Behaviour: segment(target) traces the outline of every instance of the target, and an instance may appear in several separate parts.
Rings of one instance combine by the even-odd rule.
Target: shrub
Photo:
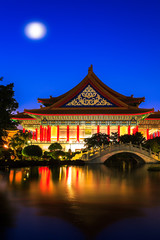
[[[39,146],[35,145],[29,145],[31,146],[26,146],[22,151],[22,155],[26,157],[32,157],[30,158],[35,157],[41,157],[42,155],[42,150]]]
[[[145,142],[143,146],[148,149],[150,149],[154,152],[158,152],[156,153],[160,152],[160,137],[155,137],[157,138],[150,139],[146,141]]]
[[[60,144],[56,142],[54,143],[53,143],[47,148],[51,151],[62,150],[62,148],[61,144]]]

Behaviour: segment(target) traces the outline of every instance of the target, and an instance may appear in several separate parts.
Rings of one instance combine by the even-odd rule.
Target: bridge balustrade
[[[124,151],[132,152],[136,154],[137,153],[139,153],[147,157],[151,158],[155,160],[159,160],[160,162],[160,153],[158,154],[152,151],[150,150],[152,149],[147,149],[141,146],[143,145],[139,144],[141,145],[137,145],[129,143],[127,144],[120,143],[118,144],[109,144],[109,145],[90,150],[82,155],[82,159],[87,161],[92,160],[99,157],[106,155],[113,152]]]

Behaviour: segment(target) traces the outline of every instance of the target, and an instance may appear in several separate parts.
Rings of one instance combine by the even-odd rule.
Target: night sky
[[[130,0],[126,1],[120,0],[68,0],[64,1],[44,0],[0,0],[0,76],[4,77],[4,84],[14,82],[15,97],[19,104],[19,112],[24,109],[40,108],[36,98],[44,98],[61,95],[75,86],[87,75],[90,64],[93,64],[93,69],[95,73],[106,85],[123,94],[129,96],[132,94],[136,97],[141,97],[145,96],[146,100],[140,107],[160,109],[160,5],[160,0]],[[40,40],[32,40],[26,37],[24,33],[24,29],[27,24],[33,21],[39,21],[45,24],[47,28],[47,36]]]

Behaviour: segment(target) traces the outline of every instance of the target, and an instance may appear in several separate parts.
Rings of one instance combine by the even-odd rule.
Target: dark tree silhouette
[[[85,145],[87,148],[95,147],[99,147],[103,145],[101,144],[105,145],[109,144],[108,137],[108,135],[104,133],[95,133],[97,134],[93,134],[92,137],[84,139]]]
[[[37,157],[38,157],[38,158],[42,156],[42,150],[39,146],[35,145],[28,145],[30,146],[26,146],[22,151],[23,156],[27,157],[31,157],[31,160],[33,157],[33,159]]]
[[[143,136],[143,134],[139,132],[135,132],[137,133],[130,135],[126,134],[119,137],[120,142],[125,143],[130,143],[138,145],[144,143],[145,139]]]
[[[15,127],[17,124],[17,123],[11,120],[11,113],[17,109],[18,108],[18,104],[16,100],[14,98],[14,92],[13,90],[14,84],[12,83],[5,86],[4,85],[0,85],[0,145],[3,145],[4,143],[4,137],[8,135],[7,134],[6,130],[13,129],[15,129]],[[0,78],[0,81],[4,80],[2,79],[4,78]]]

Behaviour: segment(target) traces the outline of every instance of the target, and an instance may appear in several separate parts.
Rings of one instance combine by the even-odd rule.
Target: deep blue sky
[[[14,82],[15,97],[19,104],[19,110],[35,108],[40,107],[37,103],[37,98],[42,97],[57,96],[69,90],[81,81],[87,73],[89,67],[92,63],[95,74],[107,85],[117,91],[125,95],[129,95],[134,94],[135,97],[146,97],[146,102],[141,104],[141,107],[160,109],[160,5],[160,0],[126,0],[128,1],[120,0],[56,0],[0,0],[0,76],[4,76],[4,84]],[[24,34],[24,28],[26,23],[37,20],[46,24],[48,31],[47,36],[42,40],[29,40]]]

